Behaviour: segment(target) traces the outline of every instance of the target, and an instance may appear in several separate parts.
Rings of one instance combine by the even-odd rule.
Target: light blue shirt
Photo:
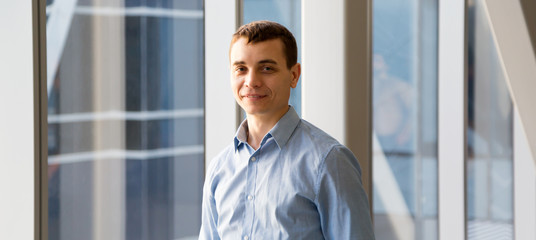
[[[262,140],[259,148],[255,151],[247,142],[247,121],[243,122],[239,128],[232,144],[211,161],[204,184],[202,210],[202,223],[199,239],[242,239],[246,240],[267,239],[374,239],[368,202],[361,180],[361,170],[357,160],[351,151],[324,132],[306,121],[300,118],[291,106],[288,111]]]

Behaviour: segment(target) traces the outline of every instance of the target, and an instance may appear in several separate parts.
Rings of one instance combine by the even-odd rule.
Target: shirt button
[[[244,236],[243,238],[244,240],[248,240],[250,238],[248,236]]]
[[[251,160],[253,162],[255,162],[256,161],[256,157],[252,157]]]
[[[252,195],[248,195],[247,198],[248,200],[252,200],[253,198],[253,196]]]

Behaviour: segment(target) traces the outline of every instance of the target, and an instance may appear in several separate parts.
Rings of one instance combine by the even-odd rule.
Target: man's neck
[[[269,115],[249,115],[248,113],[247,120],[248,129],[247,134],[247,141],[250,146],[256,150],[259,148],[263,137],[269,132],[286,113],[290,109],[286,107],[286,111],[281,111],[281,113]]]

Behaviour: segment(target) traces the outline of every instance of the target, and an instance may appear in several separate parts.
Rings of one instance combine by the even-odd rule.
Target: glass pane
[[[291,31],[297,41],[298,53],[298,62],[301,63],[301,0],[243,0],[243,23],[245,24],[253,21],[262,20],[268,20],[277,22],[283,25]],[[302,79],[300,78],[297,87],[291,90],[291,94],[289,102],[295,109],[297,113],[301,116],[301,83]]]
[[[490,27],[484,9],[483,0],[468,1],[468,25],[469,29],[468,68],[468,114],[467,147],[468,156],[466,168],[467,180],[467,229],[468,239],[513,239],[513,121],[513,109],[504,76],[494,44]]]
[[[135,239],[196,239],[200,226],[202,187],[204,175],[204,117],[203,0],[176,1],[68,0],[50,1],[47,10],[48,124],[49,178],[49,239]]]
[[[373,0],[373,7],[373,202],[376,239],[419,239],[432,240],[438,238],[437,159],[437,41],[438,0],[405,0],[401,1]]]

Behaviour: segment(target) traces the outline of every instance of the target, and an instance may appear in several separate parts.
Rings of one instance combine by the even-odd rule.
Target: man
[[[248,115],[240,126],[232,143],[209,164],[203,192],[201,239],[374,239],[367,198],[361,183],[361,170],[355,157],[349,150],[327,134],[306,121],[299,118],[293,107],[289,106],[290,89],[296,87],[301,71],[300,65],[297,61],[297,47],[294,37],[286,28],[277,23],[266,21],[258,21],[242,26],[233,36],[230,48],[231,84],[235,99]]]

